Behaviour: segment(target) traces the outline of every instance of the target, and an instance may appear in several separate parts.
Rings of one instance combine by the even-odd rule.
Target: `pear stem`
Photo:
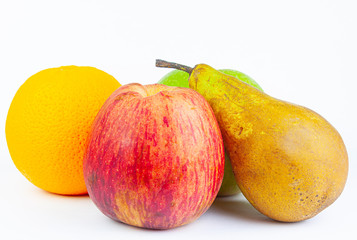
[[[192,73],[193,69],[193,68],[180,64],[172,62],[165,61],[165,60],[156,59],[156,67],[171,68],[172,68],[184,71],[190,74]]]

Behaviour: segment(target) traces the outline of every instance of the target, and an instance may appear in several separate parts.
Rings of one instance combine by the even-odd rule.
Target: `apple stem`
[[[157,59],[156,62],[156,67],[171,68],[172,68],[184,71],[190,74],[192,73],[193,69],[193,68],[180,64],[175,63],[166,61],[164,60]]]

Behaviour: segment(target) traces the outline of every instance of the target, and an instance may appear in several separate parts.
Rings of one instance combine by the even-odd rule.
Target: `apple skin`
[[[236,182],[228,154],[227,152],[225,155],[225,163],[224,176],[222,184],[218,194],[219,197],[228,196],[234,195],[240,193],[240,190]],[[163,84],[169,86],[184,87],[189,88],[188,79],[190,75],[186,72],[179,70],[173,70],[168,73],[159,80],[158,84]],[[249,76],[239,71],[230,69],[220,69],[219,71],[226,74],[237,78],[242,81],[247,83],[256,88],[263,91],[259,84]]]
[[[186,72],[179,70],[173,70],[168,73],[161,78],[158,83],[163,84],[169,86],[184,87],[189,88],[188,80],[189,76],[190,75]],[[220,69],[219,71],[226,74],[234,77],[262,91],[263,91],[259,84],[253,79],[247,75],[239,71],[230,69]]]
[[[224,148],[221,133],[213,111],[207,101],[199,94],[193,90],[185,88],[171,87],[159,84],[146,85],[134,84],[128,84],[120,87],[107,99],[94,120],[89,138],[88,146],[84,159],[84,177],[89,196],[100,210],[107,216],[115,220],[131,225],[145,228],[158,229],[167,229],[177,227],[192,222],[204,213],[212,204],[218,192],[222,182],[224,170]]]

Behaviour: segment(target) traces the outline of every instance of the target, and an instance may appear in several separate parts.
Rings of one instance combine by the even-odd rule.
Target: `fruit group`
[[[254,207],[262,213],[275,220],[287,222],[296,222],[313,217],[330,205],[339,197],[343,190],[346,182],[348,171],[348,158],[346,149],[341,137],[335,128],[322,117],[310,109],[274,98],[232,77],[222,73],[205,64],[198,64],[193,69],[182,65],[179,69],[184,69],[190,73],[189,86],[200,93],[211,105],[221,129],[226,148],[229,154],[237,182],[243,194]],[[171,66],[171,63],[157,61],[157,66]]]
[[[98,208],[107,216],[113,219],[132,225],[145,228],[166,229],[183,225],[193,221],[206,211],[215,199],[222,181],[224,166],[224,152],[223,143],[219,127],[212,110],[207,102],[201,95],[191,89],[171,87],[159,84],[147,85],[129,84],[121,87],[114,92],[104,104],[96,117],[91,130],[90,139],[84,162],[84,176],[89,195]]]
[[[84,181],[82,166],[88,133],[92,122],[99,109],[112,92],[121,85],[110,75],[100,70],[90,67],[65,66],[63,67],[46,69],[30,77],[18,90],[11,103],[6,122],[6,138],[10,154],[14,163],[20,172],[31,182],[38,187],[53,193],[69,195],[85,194],[87,192]]]
[[[240,192],[236,182],[228,154],[225,154],[225,166],[224,175],[221,187],[218,193],[218,196],[228,196],[236,194]],[[189,88],[189,75],[187,72],[180,70],[173,70],[161,78],[158,83],[170,86],[184,87]],[[237,78],[244,82],[245,82],[258,89],[262,91],[262,88],[251,78],[247,75],[243,73],[236,70],[225,69],[218,70],[223,73]]]

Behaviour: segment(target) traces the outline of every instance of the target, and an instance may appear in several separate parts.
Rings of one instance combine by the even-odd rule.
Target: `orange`
[[[82,170],[84,153],[86,148],[87,137],[93,120],[101,107],[110,94],[120,86],[119,82],[112,76],[98,69],[91,67],[65,66],[57,68],[52,68],[41,71],[30,77],[18,90],[13,99],[8,112],[5,131],[8,146],[11,157],[18,170],[31,182],[38,187],[49,192],[66,195],[78,195],[87,193]]]

